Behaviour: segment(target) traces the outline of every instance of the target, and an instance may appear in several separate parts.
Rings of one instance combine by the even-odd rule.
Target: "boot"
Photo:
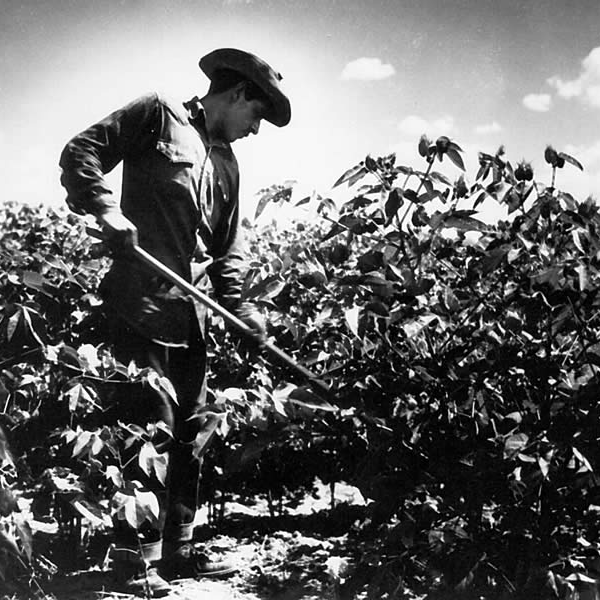
[[[121,546],[114,549],[112,554],[113,570],[118,588],[121,592],[145,597],[158,598],[168,595],[172,589],[169,583],[159,575],[156,565],[160,562],[162,550],[162,540],[153,543],[143,544],[139,548],[134,548]]]
[[[234,562],[215,553],[210,553],[200,545],[194,544],[192,540],[193,534],[193,523],[178,526],[168,530],[170,536],[163,544],[163,558],[160,564],[159,571],[166,579],[171,580],[181,578],[199,578],[204,577],[219,578],[229,576],[237,572],[238,568]]]
[[[161,562],[159,569],[160,574],[169,580],[184,578],[223,578],[235,574],[239,569],[235,562],[225,557],[220,556],[201,547],[195,546],[191,541],[180,544],[167,554]]]

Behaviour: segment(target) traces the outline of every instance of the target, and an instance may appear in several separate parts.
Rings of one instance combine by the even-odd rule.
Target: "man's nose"
[[[256,135],[259,131],[260,125],[260,121],[256,121],[252,126],[250,132],[251,130],[251,133]]]

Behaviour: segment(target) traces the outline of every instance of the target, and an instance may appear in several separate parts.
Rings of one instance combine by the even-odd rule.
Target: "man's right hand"
[[[138,230],[134,224],[118,210],[109,210],[98,216],[97,219],[98,224],[101,228],[106,244],[110,247],[112,251],[118,254],[124,254],[132,251],[134,246],[138,245]]]

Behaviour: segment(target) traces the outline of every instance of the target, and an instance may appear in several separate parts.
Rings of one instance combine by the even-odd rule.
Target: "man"
[[[228,567],[212,563],[194,552],[191,542],[194,515],[196,511],[200,463],[192,457],[192,442],[202,427],[202,418],[193,418],[205,403],[206,383],[205,308],[182,294],[127,253],[136,243],[192,284],[205,289],[209,279],[218,301],[260,333],[260,315],[240,303],[244,259],[238,223],[238,168],[230,143],[259,131],[262,118],[282,128],[290,122],[290,103],[280,86],[281,76],[257,56],[235,49],[218,49],[203,57],[198,64],[211,81],[207,95],[181,104],[157,94],[144,95],[73,138],[64,149],[60,161],[68,206],[77,213],[94,215],[115,255],[112,267],[100,286],[116,357],[126,363],[133,359],[141,367],[150,366],[172,380],[179,402],[141,387],[122,399],[122,408],[136,414],[143,408],[145,421],[162,420],[171,426],[175,438],[171,447],[166,492],[160,496],[161,521],[136,532],[119,522],[115,523],[117,571],[125,574],[125,590],[135,592],[149,584],[155,597],[169,592],[166,578],[228,572]],[[123,161],[123,180],[120,203],[114,198],[103,176]],[[159,569],[141,569],[138,536],[142,536],[142,558]]]

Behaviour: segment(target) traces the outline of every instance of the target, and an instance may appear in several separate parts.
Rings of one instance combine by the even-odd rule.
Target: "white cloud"
[[[584,146],[568,145],[566,146],[565,151],[581,162],[585,170],[596,171],[600,174],[600,139],[589,145]]]
[[[522,101],[523,105],[530,110],[537,112],[546,112],[550,110],[551,102],[551,96],[548,94],[541,93],[543,94],[529,94],[524,97]]]
[[[600,108],[600,46],[593,49],[583,61],[581,71],[578,78],[566,81],[557,76],[550,77],[547,81],[557,91],[558,95],[566,99],[578,98],[587,104],[593,107]]]
[[[432,120],[428,120],[416,115],[410,115],[401,120],[397,127],[401,133],[407,136],[414,137],[419,137],[424,134],[432,138],[438,137],[442,135],[448,136],[454,133],[457,129],[454,122],[454,118],[448,115]]]
[[[600,200],[600,138],[594,142],[588,145],[566,145],[564,150],[579,161],[585,167],[583,172],[576,168],[568,164],[557,173],[557,186],[561,189],[572,194],[578,200],[583,201],[589,196],[593,196],[596,200]]]
[[[476,126],[474,130],[476,134],[483,135],[493,134],[502,131],[501,125],[498,122],[494,121],[493,122]]]
[[[396,72],[394,67],[390,64],[382,62],[381,58],[374,58],[362,57],[348,63],[344,68],[341,75],[342,80],[350,80],[369,81],[382,80],[393,76]]]

